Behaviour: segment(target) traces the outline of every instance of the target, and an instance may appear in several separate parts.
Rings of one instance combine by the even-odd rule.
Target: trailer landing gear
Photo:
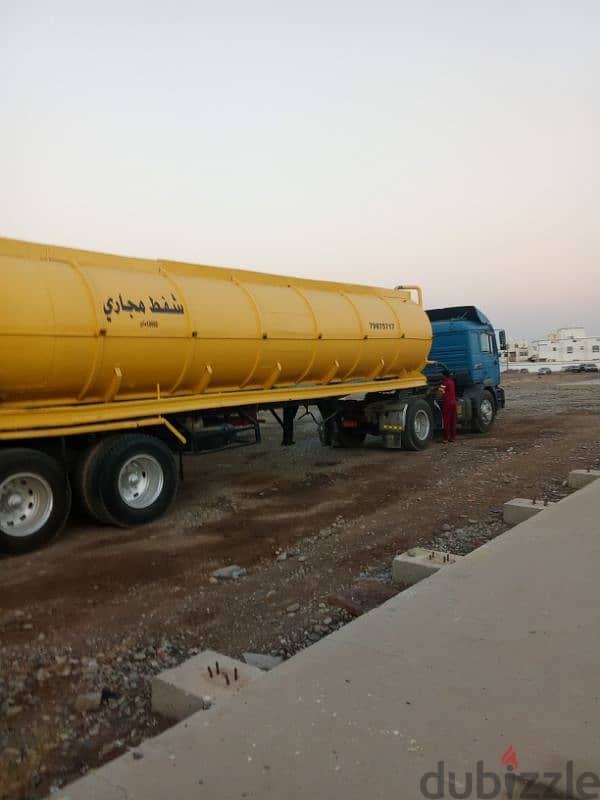
[[[271,408],[270,411],[275,420],[278,422],[283,431],[282,446],[291,446],[295,444],[294,437],[294,422],[300,404],[290,404],[283,407],[283,418],[280,418],[275,409]]]

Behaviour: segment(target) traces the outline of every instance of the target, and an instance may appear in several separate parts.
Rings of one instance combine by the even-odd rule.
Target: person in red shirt
[[[456,392],[455,382],[446,368],[443,371],[444,378],[440,387],[443,395],[442,413],[443,417],[444,443],[454,442],[456,437],[457,415]]]

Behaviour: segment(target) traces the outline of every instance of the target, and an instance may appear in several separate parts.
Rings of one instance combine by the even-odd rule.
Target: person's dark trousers
[[[454,441],[456,436],[457,418],[457,409],[456,404],[448,405],[450,404],[443,404],[443,417],[444,441]]]

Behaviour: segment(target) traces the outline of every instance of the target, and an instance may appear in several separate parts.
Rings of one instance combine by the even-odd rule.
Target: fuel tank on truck
[[[0,239],[0,401],[3,408],[101,403],[289,387],[393,378],[412,379],[415,386],[424,383],[421,373],[431,347],[431,325],[420,301],[410,291],[292,278],[233,269],[121,257],[93,252]]]

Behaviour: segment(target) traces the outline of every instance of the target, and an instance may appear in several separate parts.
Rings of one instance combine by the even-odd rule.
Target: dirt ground
[[[178,499],[169,516],[144,528],[126,531],[99,527],[75,516],[61,537],[34,555],[0,559],[0,797],[12,800],[41,797],[164,728],[168,724],[151,713],[149,682],[153,675],[208,647],[238,658],[244,650],[289,656],[347,622],[349,614],[328,604],[330,596],[353,587],[389,587],[391,556],[418,543],[463,554],[506,530],[501,518],[502,503],[516,496],[559,499],[568,492],[564,482],[569,468],[600,466],[600,380],[582,376],[506,376],[507,407],[488,436],[462,434],[455,446],[436,443],[424,453],[384,450],[375,438],[358,450],[323,449],[310,418],[298,423],[295,448],[280,448],[280,429],[267,420],[262,445],[190,459]],[[102,692],[102,704],[89,712],[75,711],[76,699],[86,692]],[[210,572],[235,563],[247,571],[238,580],[216,580]]]

